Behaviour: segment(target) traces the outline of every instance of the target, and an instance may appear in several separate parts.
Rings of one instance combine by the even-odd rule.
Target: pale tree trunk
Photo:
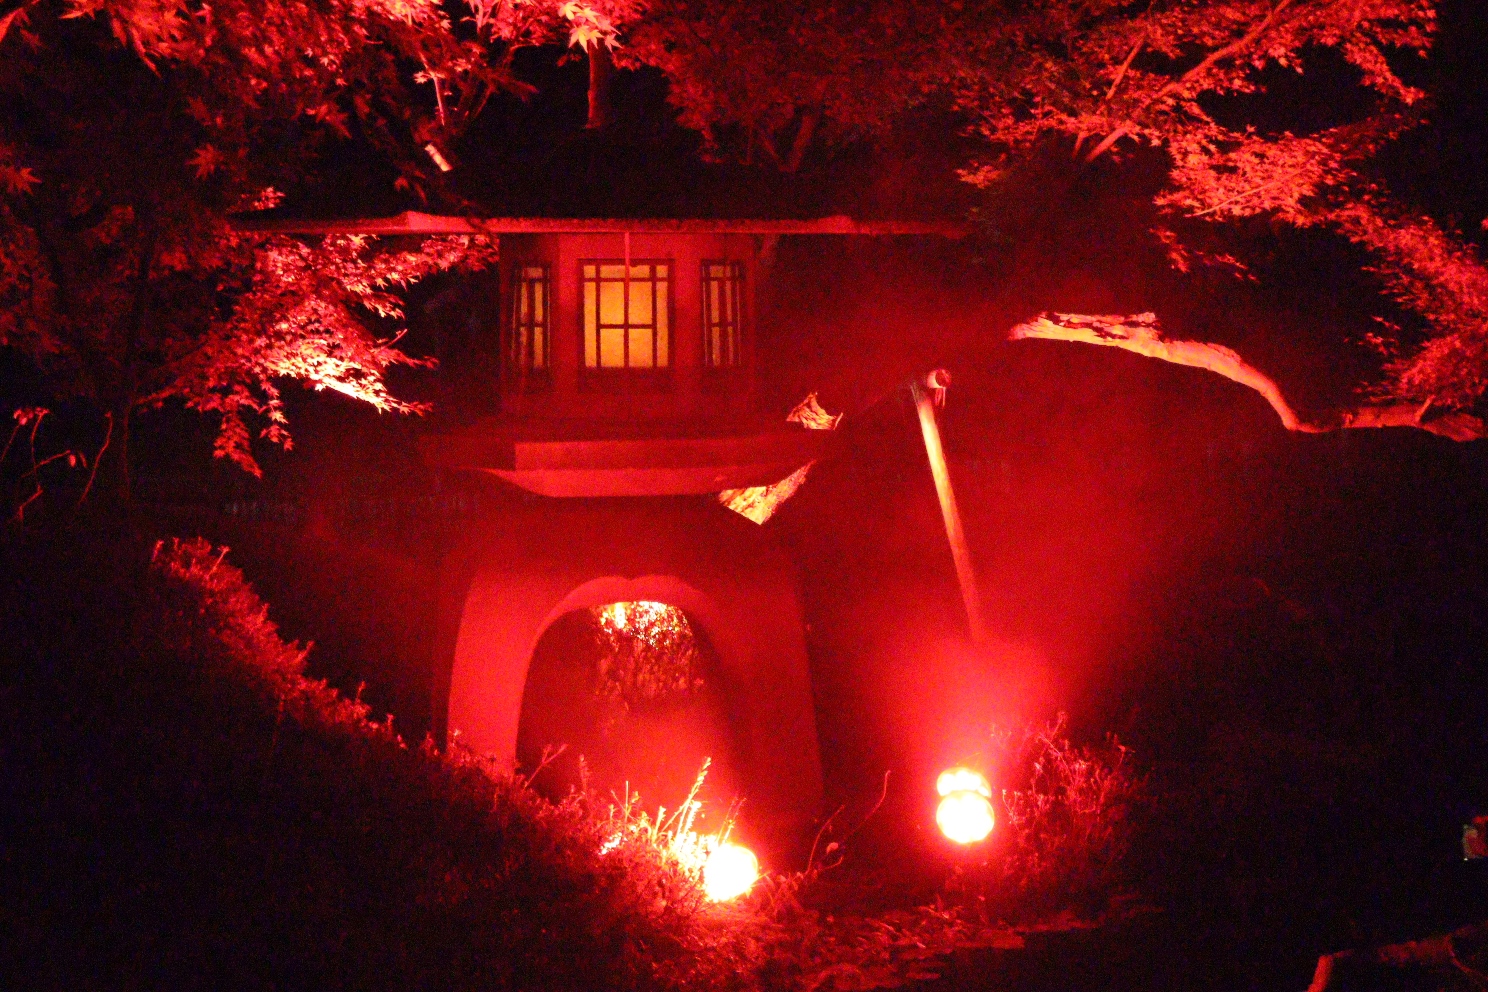
[[[1168,362],[1212,371],[1262,394],[1289,431],[1316,433],[1352,428],[1406,427],[1419,429],[1463,443],[1485,437],[1484,421],[1464,412],[1447,412],[1427,418],[1432,405],[1400,402],[1365,405],[1355,409],[1342,411],[1324,421],[1306,421],[1300,418],[1285,398],[1277,383],[1228,347],[1211,343],[1166,339],[1159,330],[1156,315],[1148,313],[1129,316],[1047,313],[1013,328],[1009,335],[1012,340],[1036,339],[1055,340],[1113,347]]]
[[[798,171],[822,118],[822,109],[818,107],[811,107],[800,113],[800,122],[785,156],[781,156],[772,135],[766,131],[755,128],[751,130],[751,148],[756,139],[779,171],[790,174]]]

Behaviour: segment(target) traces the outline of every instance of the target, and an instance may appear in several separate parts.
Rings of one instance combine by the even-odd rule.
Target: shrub
[[[994,918],[1022,923],[1070,912],[1085,918],[1104,911],[1131,884],[1126,865],[1138,811],[1148,796],[1148,779],[1136,772],[1129,751],[1113,737],[1096,746],[1075,745],[1067,737],[1064,714],[1042,726],[993,730],[990,762],[1003,786],[993,800],[998,822],[984,860],[966,870],[950,886],[958,896],[977,899]]]

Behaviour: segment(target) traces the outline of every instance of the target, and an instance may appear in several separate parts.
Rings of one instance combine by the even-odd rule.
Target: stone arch
[[[568,594],[548,615],[528,656],[515,756],[524,768],[531,768],[542,745],[566,744],[570,750],[547,774],[547,788],[561,791],[575,780],[577,755],[589,758],[593,784],[602,792],[627,786],[638,790],[644,805],[676,807],[688,791],[704,757],[712,762],[703,795],[710,807],[740,795],[739,759],[753,749],[745,731],[751,720],[735,687],[748,683],[749,647],[731,627],[726,611],[708,595],[670,574],[635,577],[608,576],[592,579]],[[657,601],[682,611],[699,642],[702,684],[686,698],[634,710],[601,732],[600,712],[588,709],[598,704],[590,692],[570,680],[585,667],[574,668],[550,652],[541,666],[537,658],[555,625],[577,613],[617,602]]]
[[[741,668],[747,655],[746,647],[726,621],[724,612],[706,593],[694,588],[675,575],[646,575],[633,578],[607,576],[591,579],[572,591],[551,610],[527,652],[529,662],[541,638],[557,619],[573,611],[620,602],[650,601],[663,603],[680,609],[703,630],[717,652],[722,669],[731,676]]]
[[[447,734],[508,768],[514,763],[528,669],[541,637],[557,619],[574,610],[616,602],[653,600],[679,607],[700,626],[714,648],[729,695],[730,731],[737,748],[737,771],[753,815],[769,821],[771,831],[798,829],[818,815],[822,785],[801,611],[792,569],[759,527],[721,508],[689,500],[647,505],[543,504],[505,519],[501,527],[471,540],[447,569],[448,706],[436,698],[435,707],[447,714]]]

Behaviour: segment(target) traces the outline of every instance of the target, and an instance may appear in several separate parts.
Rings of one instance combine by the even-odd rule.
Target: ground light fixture
[[[713,902],[726,902],[747,894],[760,877],[759,863],[755,854],[746,847],[723,839],[725,834],[699,834],[685,825],[679,829],[663,832],[661,842],[685,873],[700,884],[706,898]],[[599,849],[600,855],[606,855],[620,847],[628,835],[643,838],[653,844],[658,838],[646,825],[633,825],[612,835]],[[684,809],[685,822],[689,822],[701,804],[691,801]]]
[[[941,772],[937,782],[937,790],[941,798],[936,814],[936,821],[943,834],[953,842],[964,845],[983,841],[994,828],[995,820],[989,783],[982,774],[963,766]]]
[[[755,854],[747,848],[730,842],[722,842],[710,853],[703,867],[702,878],[705,895],[714,902],[725,902],[746,894],[759,878],[759,865]]]

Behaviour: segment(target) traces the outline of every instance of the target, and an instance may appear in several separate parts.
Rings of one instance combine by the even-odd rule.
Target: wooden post
[[[985,642],[985,631],[975,576],[944,454],[935,414],[935,394],[950,385],[950,374],[944,370],[937,370],[911,382],[910,387],[916,405],[928,458],[941,507],[944,523],[967,616],[972,642],[979,644]]]

